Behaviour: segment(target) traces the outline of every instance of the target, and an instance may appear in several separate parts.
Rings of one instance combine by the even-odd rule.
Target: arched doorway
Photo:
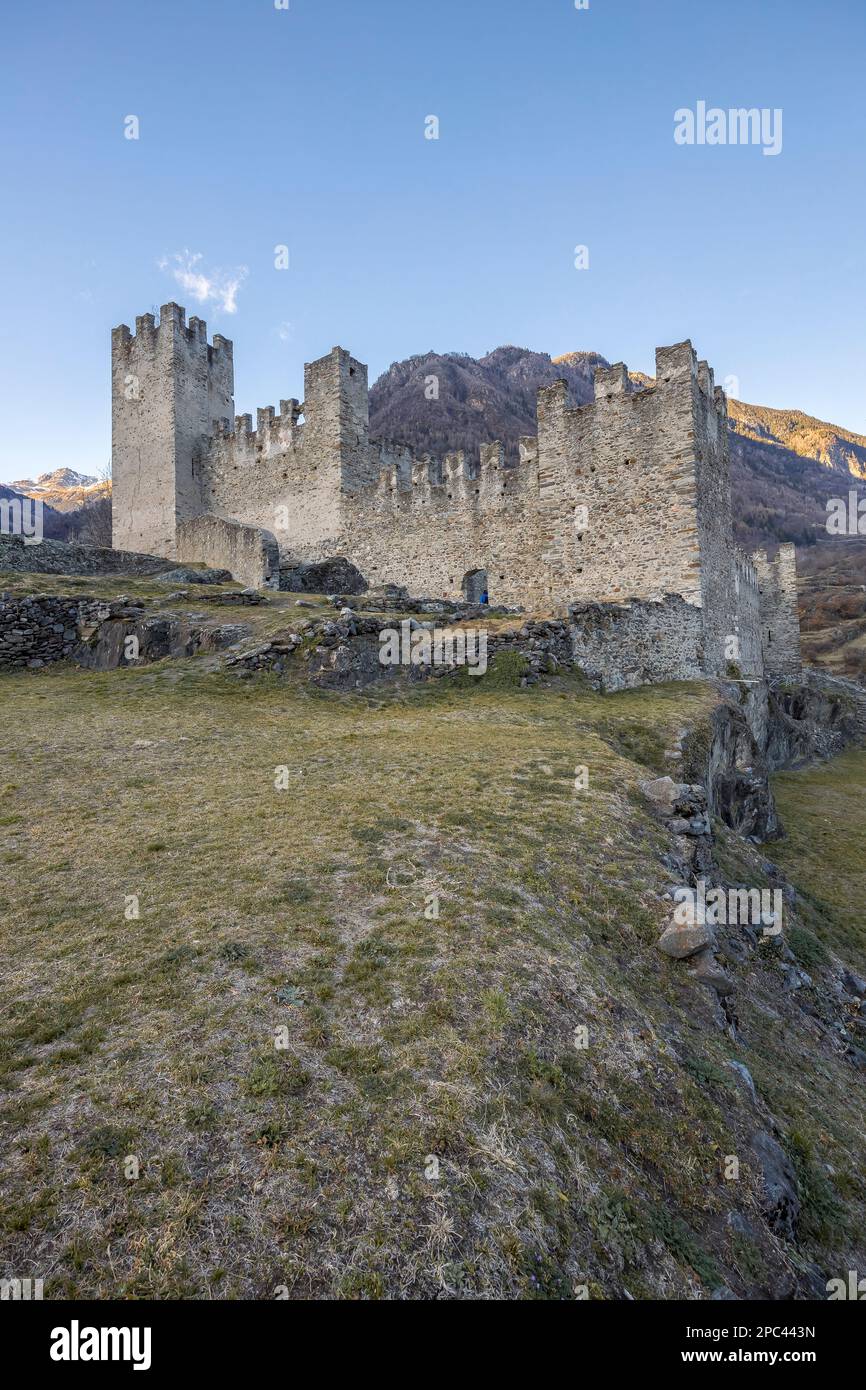
[[[483,569],[475,569],[467,572],[464,576],[461,586],[464,597],[468,603],[479,604],[487,603],[489,599],[488,594],[488,578],[487,571]]]

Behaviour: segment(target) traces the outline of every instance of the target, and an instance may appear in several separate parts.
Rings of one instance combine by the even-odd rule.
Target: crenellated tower
[[[208,345],[206,323],[194,316],[186,325],[184,309],[173,302],[162,306],[158,325],[150,313],[137,318],[135,335],[123,324],[112,332],[112,532],[114,548],[174,557],[177,524],[203,512],[201,474],[210,446],[210,439],[220,422],[234,417],[232,342],[217,334]]]

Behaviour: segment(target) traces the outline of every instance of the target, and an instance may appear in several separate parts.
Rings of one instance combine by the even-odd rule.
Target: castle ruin
[[[538,391],[537,436],[521,438],[517,466],[507,467],[502,443],[489,443],[473,467],[462,452],[437,460],[370,437],[367,368],[341,347],[305,367],[304,396],[258,410],[255,429],[250,415],[234,416],[233,348],[221,334],[208,343],[205,322],[172,303],[136,319],[135,335],[123,324],[112,334],[113,543],[116,548],[223,566],[249,585],[278,587],[280,566],[347,557],[372,585],[397,584],[417,593],[520,607],[534,613],[572,615],[576,659],[600,671],[625,665],[639,679],[677,679],[738,673],[745,677],[796,673],[800,667],[794,548],[746,557],[733,544],[726,396],[688,341],[657,350],[655,383],[635,389],[623,364],[596,370],[594,402],[573,408],[563,381]]]

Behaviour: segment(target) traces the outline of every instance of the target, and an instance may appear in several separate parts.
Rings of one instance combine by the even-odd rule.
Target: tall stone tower
[[[150,313],[137,318],[135,335],[123,324],[112,332],[112,538],[114,547],[174,558],[177,524],[202,512],[199,470],[218,421],[234,419],[232,342],[216,334],[209,346],[205,322],[193,316],[186,326],[184,309],[173,302],[162,306],[158,326]]]
[[[792,543],[782,543],[774,556],[769,558],[766,550],[758,550],[753,557],[759,582],[764,668],[767,674],[782,676],[798,674],[802,667],[798,605],[796,549]]]
[[[331,474],[334,487],[333,504],[338,507],[340,492],[355,493],[360,487],[378,480],[378,468],[369,448],[368,368],[342,348],[336,347],[326,356],[305,365],[305,447],[310,461]]]

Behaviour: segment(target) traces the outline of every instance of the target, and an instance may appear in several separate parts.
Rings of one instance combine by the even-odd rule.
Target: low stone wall
[[[401,618],[392,614],[384,617],[362,615],[344,606],[338,617],[300,620],[291,628],[261,646],[228,657],[226,665],[242,673],[269,672],[280,675],[292,669],[292,659],[296,659],[305,678],[318,685],[335,688],[360,688],[376,682],[406,679],[413,682],[455,675],[461,664],[406,664],[384,665],[379,660],[381,632],[401,630]],[[488,667],[501,652],[513,652],[524,659],[520,685],[535,685],[542,676],[569,669],[572,664],[567,624],[553,620],[526,623],[519,629],[487,635],[486,656]],[[438,623],[407,620],[411,635],[425,631],[431,633],[460,632],[462,624],[455,622]]]
[[[667,681],[705,679],[703,669],[702,611],[678,596],[669,595],[659,602],[631,601],[625,604],[583,603],[571,606],[569,613],[573,660],[597,689],[608,691]]]
[[[26,545],[22,537],[15,535],[0,534],[0,572],[8,571],[73,575],[125,574],[142,577],[158,574],[171,568],[173,563],[162,558],[144,554],[45,539],[36,544]]]
[[[78,599],[43,596],[14,599],[6,592],[0,594],[0,667],[25,667],[38,668],[48,663],[66,658],[71,654],[78,642]]]
[[[219,651],[249,636],[249,626],[241,623],[219,624],[198,623],[171,613],[147,614],[142,604],[121,598],[109,601],[87,597],[64,598],[47,595],[15,597],[7,592],[0,593],[0,670],[25,667],[36,669],[66,658],[84,667],[106,670],[120,666],[145,664],[168,657],[190,656],[199,651]],[[135,638],[134,648],[129,648],[127,638]]]
[[[274,536],[262,528],[230,520],[211,514],[206,514],[181,523],[177,526],[177,560],[185,562],[198,562],[216,568],[224,568],[230,571],[235,580],[253,588],[280,588],[280,565],[278,544]]]

